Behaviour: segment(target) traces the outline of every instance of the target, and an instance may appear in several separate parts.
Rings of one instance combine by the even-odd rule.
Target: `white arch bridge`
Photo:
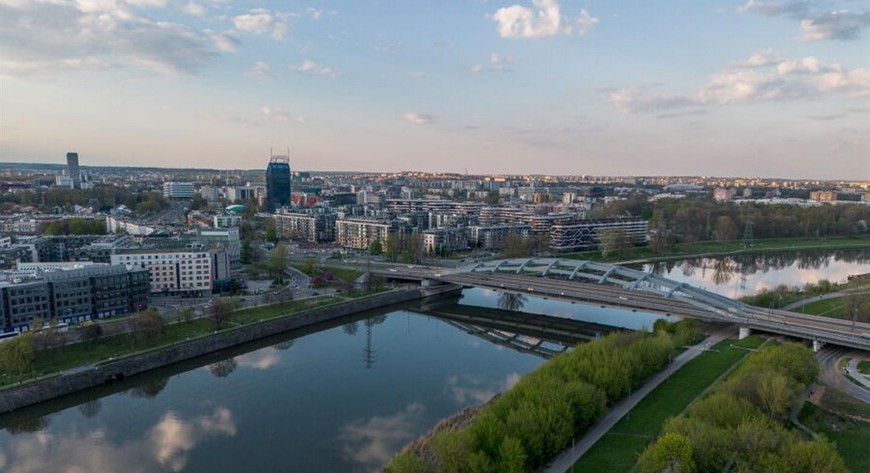
[[[870,324],[803,314],[787,311],[758,308],[694,286],[635,269],[599,262],[552,258],[526,258],[489,261],[449,270],[414,268],[390,269],[384,276],[400,279],[417,279],[434,283],[440,282],[526,293],[554,298],[693,317],[705,320],[740,324],[742,333],[756,330],[812,340],[816,348],[828,343],[870,351]]]

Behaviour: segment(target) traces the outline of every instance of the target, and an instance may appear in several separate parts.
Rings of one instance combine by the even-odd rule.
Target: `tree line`
[[[659,324],[654,334],[634,333],[615,333],[598,340],[577,346],[571,351],[558,355],[522,379],[512,388],[486,405],[470,426],[464,429],[447,428],[434,434],[422,451],[406,450],[395,456],[386,470],[391,473],[454,473],[521,472],[534,471],[571,444],[572,439],[582,435],[613,404],[641,385],[647,378],[670,362],[676,347],[684,345],[700,335],[687,321],[680,328]]]
[[[643,194],[634,194],[625,200],[618,200],[593,208],[592,218],[614,217],[630,215],[648,218],[651,237],[651,245],[654,251],[676,243],[691,243],[715,240],[731,240],[741,238],[750,220],[753,238],[826,237],[835,236],[853,236],[870,234],[870,206],[856,205],[828,205],[806,208],[789,205],[736,204],[732,202],[717,202],[707,198],[662,199],[650,202]]]
[[[686,414],[671,419],[666,423],[661,436],[647,447],[639,458],[636,469],[637,473],[679,472],[683,473],[736,471],[740,472],[761,471],[775,473],[844,473],[849,471],[833,445],[825,439],[804,440],[797,431],[786,428],[790,413],[802,402],[803,390],[818,377],[818,368],[811,350],[797,343],[786,343],[781,345],[766,347],[746,359],[729,379],[716,387],[709,396],[691,406]]]

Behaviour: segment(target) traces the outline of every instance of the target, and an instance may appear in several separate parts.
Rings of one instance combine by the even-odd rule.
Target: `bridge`
[[[482,262],[455,269],[417,267],[413,266],[392,268],[381,273],[385,278],[417,280],[427,284],[446,283],[524,293],[568,301],[624,307],[630,309],[693,317],[708,321],[740,324],[742,337],[754,330],[779,334],[813,341],[816,350],[826,343],[870,351],[870,324],[797,313],[784,310],[771,310],[755,307],[697,287],[638,270],[599,262],[552,258],[524,258]]]

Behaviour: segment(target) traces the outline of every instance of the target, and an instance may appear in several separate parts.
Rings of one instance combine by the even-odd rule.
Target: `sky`
[[[767,1],[389,0],[284,1],[176,0],[0,0],[0,162],[64,163],[66,151],[78,151],[82,165],[238,168],[264,168],[271,154],[290,154],[293,169],[321,171],[425,171],[481,174],[698,175],[870,180],[870,4],[862,0]]]

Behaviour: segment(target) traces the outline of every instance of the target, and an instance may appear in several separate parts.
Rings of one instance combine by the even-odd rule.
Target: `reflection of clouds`
[[[236,357],[236,360],[239,366],[253,368],[263,370],[270,368],[278,364],[281,359],[281,355],[279,351],[262,349],[257,351],[252,352]]]
[[[512,372],[506,376],[505,380],[492,380],[486,379],[481,375],[464,374],[458,375],[452,375],[447,378],[447,387],[454,401],[461,406],[466,406],[470,404],[481,404],[487,402],[498,393],[506,391],[515,385],[522,376],[516,372]]]
[[[173,471],[177,472],[182,470],[186,464],[188,452],[205,436],[222,434],[233,437],[237,431],[230,411],[225,408],[217,408],[211,416],[201,416],[191,421],[187,422],[180,419],[171,411],[166,413],[158,424],[152,429],[151,438],[157,460],[161,465],[169,467]]]
[[[66,434],[40,432],[32,435],[23,435],[8,439],[0,447],[0,470],[21,473],[65,472],[69,473],[104,472],[145,473],[160,470],[180,471],[186,464],[188,452],[206,437],[220,435],[235,436],[236,427],[230,411],[224,408],[216,408],[212,414],[199,416],[185,421],[172,412],[167,412],[160,421],[141,438],[118,445],[113,443],[104,429],[82,434],[77,428]]]
[[[346,456],[361,466],[364,471],[377,472],[405,444],[414,438],[419,429],[423,419],[424,405],[415,402],[410,404],[397,413],[391,416],[377,416],[367,419],[360,419],[353,421],[342,427],[339,439],[344,443],[343,451]]]

